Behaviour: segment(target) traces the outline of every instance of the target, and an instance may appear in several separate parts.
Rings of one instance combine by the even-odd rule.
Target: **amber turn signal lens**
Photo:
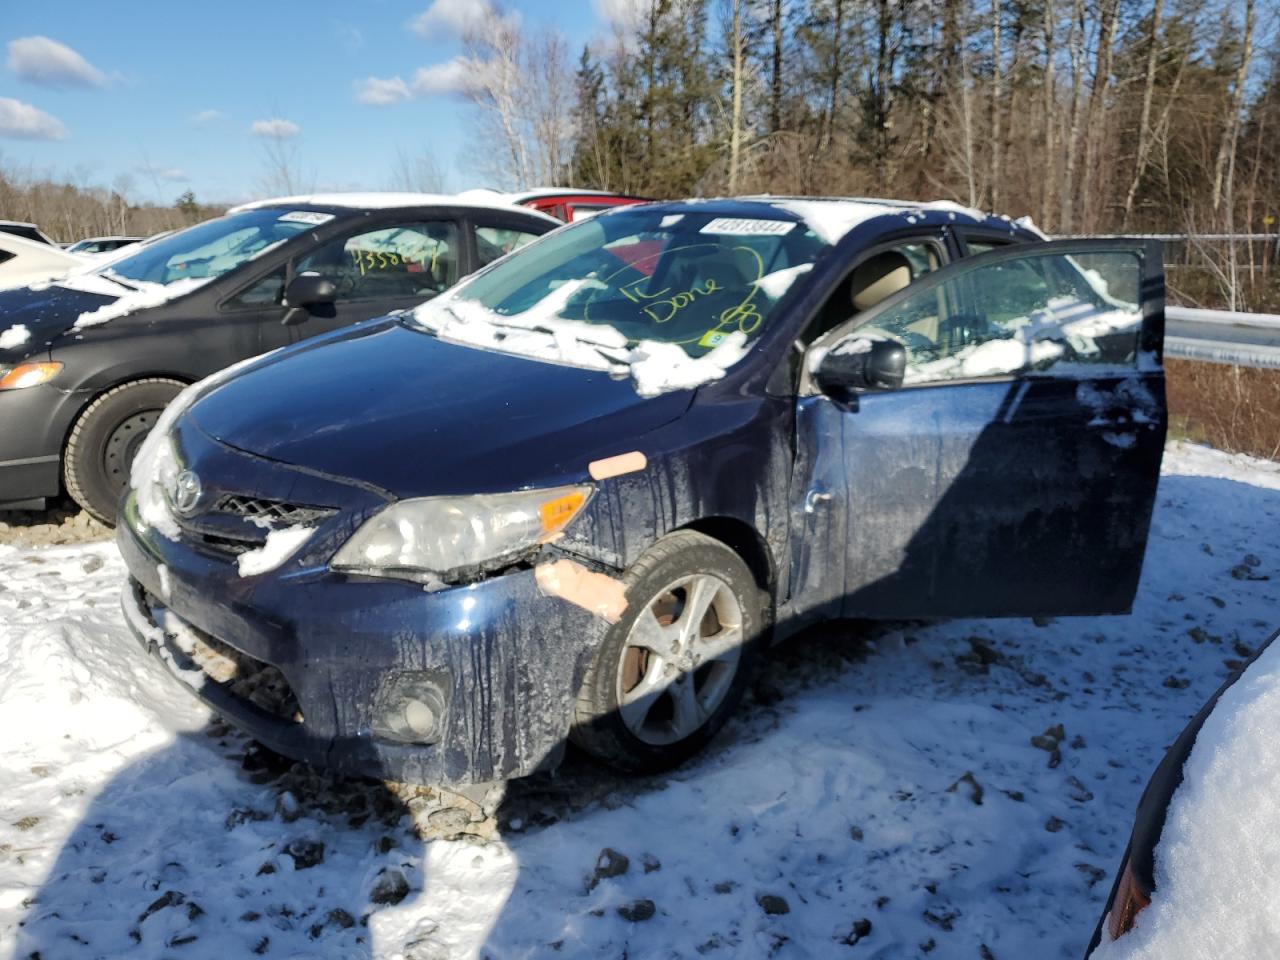
[[[582,507],[585,503],[586,497],[584,493],[579,491],[574,491],[541,504],[539,510],[544,535],[554,534],[564,527]]]
[[[62,362],[24,362],[13,367],[0,378],[0,390],[8,390],[19,389],[45,383],[54,377],[62,368]]]
[[[1126,858],[1112,907],[1107,920],[1108,931],[1113,941],[1131,930],[1135,923],[1137,915],[1151,903],[1150,897],[1139,887],[1128,860]]]

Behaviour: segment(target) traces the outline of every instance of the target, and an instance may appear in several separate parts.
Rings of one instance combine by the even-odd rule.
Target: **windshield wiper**
[[[131,291],[137,292],[140,288],[123,280],[109,271],[105,271],[99,274],[99,275]]]

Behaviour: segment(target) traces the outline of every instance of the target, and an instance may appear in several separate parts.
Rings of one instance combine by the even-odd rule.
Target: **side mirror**
[[[818,386],[826,393],[842,393],[857,389],[891,390],[899,388],[903,384],[906,364],[906,349],[895,340],[854,333],[833,345],[822,357],[814,374]]]
[[[317,273],[305,272],[295,276],[285,289],[284,302],[289,308],[282,320],[282,324],[286,326],[294,325],[305,321],[310,314],[312,307],[334,304],[337,296],[337,289],[333,282]]]

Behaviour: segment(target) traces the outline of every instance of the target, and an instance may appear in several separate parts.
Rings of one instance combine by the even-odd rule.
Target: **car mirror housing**
[[[825,393],[843,393],[858,389],[885,390],[897,389],[903,385],[906,363],[906,352],[903,345],[894,340],[886,338],[873,338],[855,333],[837,342],[822,357],[815,372],[815,380]]]
[[[333,282],[317,273],[308,271],[297,275],[289,283],[285,290],[284,303],[289,308],[281,323],[287,326],[303,322],[309,314],[312,307],[333,304],[337,296],[337,289]]]

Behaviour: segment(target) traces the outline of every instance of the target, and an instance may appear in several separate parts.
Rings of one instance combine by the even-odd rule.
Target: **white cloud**
[[[592,4],[599,18],[609,25],[627,30],[638,28],[644,20],[654,0],[592,0]]]
[[[429,7],[411,20],[409,26],[416,33],[429,40],[444,36],[463,36],[476,31],[485,30],[494,19],[500,19],[513,27],[521,22],[519,11],[503,11],[487,0],[433,0]]]
[[[288,139],[297,135],[300,131],[300,127],[291,121],[280,118],[273,118],[255,121],[250,128],[251,133],[258,136],[275,139]]]
[[[479,85],[486,69],[485,62],[462,56],[457,56],[449,60],[417,69],[408,82],[399,76],[388,78],[369,77],[357,84],[357,97],[361,102],[372,105],[383,106],[418,97],[445,94],[465,95]]]
[[[419,96],[443,93],[465,93],[475,84],[477,76],[483,69],[483,64],[466,57],[458,56],[444,62],[420,68],[414,73],[411,86],[415,96]]]
[[[215,109],[207,109],[191,115],[188,119],[188,122],[193,125],[202,126],[224,118],[225,116],[222,111]]]
[[[0,97],[0,137],[29,140],[63,140],[68,138],[69,133],[66,127],[61,121],[29,104],[6,97]]]
[[[79,87],[104,87],[107,82],[106,76],[76,51],[45,36],[32,36],[9,41],[8,67],[19,79],[32,83],[56,88]]]
[[[382,106],[389,105],[409,98],[412,94],[408,86],[401,77],[397,76],[388,79],[369,77],[357,83],[357,98],[360,102],[371,105]]]

